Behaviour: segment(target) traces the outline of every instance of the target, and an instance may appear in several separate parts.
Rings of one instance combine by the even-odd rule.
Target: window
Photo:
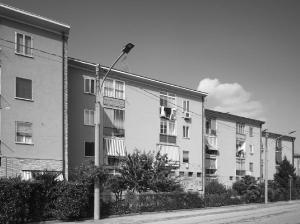
[[[16,33],[15,36],[15,52],[19,54],[28,56],[32,56],[32,50],[33,44],[32,37],[30,36],[19,33]]]
[[[16,143],[32,144],[33,143],[32,136],[32,123],[28,122],[23,122],[17,121],[16,124]]]
[[[207,119],[206,122],[206,134],[211,135],[216,135],[216,119]]]
[[[189,112],[189,101],[187,100],[183,100],[183,112]]]
[[[200,178],[201,176],[201,172],[197,172],[197,177]]]
[[[192,177],[193,176],[193,172],[188,172],[188,177]]]
[[[113,80],[109,79],[106,79],[105,83],[104,81],[104,96],[110,97],[114,97],[114,84]]]
[[[249,147],[250,154],[252,154],[253,156],[254,152],[254,148],[252,144],[250,144]]]
[[[184,175],[184,171],[180,171],[179,174],[180,177],[183,177]]]
[[[170,135],[172,136],[176,136],[176,125],[175,121],[173,121],[161,119],[160,124],[161,129],[160,127],[161,132],[160,134]]]
[[[160,92],[160,106],[166,107],[168,108],[172,108],[176,107],[176,98],[175,94],[164,92]]]
[[[183,138],[189,138],[189,126],[183,126]]]
[[[96,90],[95,86],[96,88],[96,82],[94,78],[88,77],[84,77],[84,93],[93,94],[94,94],[96,93],[95,88]]]
[[[245,160],[237,158],[236,161],[236,175],[239,176],[244,176],[245,174]]]
[[[95,147],[94,142],[85,142],[85,157],[91,157],[95,156]]]
[[[254,166],[252,162],[250,162],[249,165],[249,171],[252,172],[253,172],[253,166]]]
[[[32,100],[32,80],[28,79],[27,79],[16,77],[16,97],[18,98]]]
[[[106,79],[104,83],[104,96],[109,97],[120,99],[125,99],[125,83],[122,81],[110,79]]]
[[[125,115],[125,111],[123,110],[108,108],[104,108],[104,134],[105,136],[109,136],[124,137],[124,129]]]
[[[249,127],[249,136],[252,137],[253,137],[253,127]]]
[[[90,110],[86,109],[84,111],[84,125],[92,125],[96,124],[94,122],[94,110]]]
[[[183,163],[189,163],[189,151],[183,151]]]
[[[236,133],[241,134],[245,134],[245,124],[241,123],[237,123],[236,126]]]

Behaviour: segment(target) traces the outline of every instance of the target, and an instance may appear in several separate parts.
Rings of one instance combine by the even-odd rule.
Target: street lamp
[[[95,145],[94,143],[95,149],[95,166],[98,167],[100,166],[100,139],[103,139],[103,131],[100,132],[100,113],[101,113],[100,109],[102,105],[103,100],[101,96],[102,90],[103,85],[107,77],[112,69],[124,54],[128,54],[132,49],[135,45],[131,43],[129,43],[123,48],[122,52],[110,67],[105,74],[101,84],[100,83],[100,74],[99,76],[100,68],[100,64],[96,64],[96,92],[95,113]],[[100,181],[97,177],[95,180],[94,187],[94,220],[99,220],[100,218]]]
[[[268,202],[268,134],[267,129],[266,129],[261,132],[265,132],[265,159],[264,157],[265,161],[264,167],[265,169],[265,179],[264,177],[265,181],[265,204],[269,203]]]

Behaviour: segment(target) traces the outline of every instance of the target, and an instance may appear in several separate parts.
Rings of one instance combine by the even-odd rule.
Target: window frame
[[[189,164],[189,151],[185,150],[183,150],[182,153],[182,163],[187,164],[185,163]],[[187,159],[186,159],[184,155],[187,155]]]
[[[83,75],[85,76],[83,76],[84,82],[83,81],[84,87],[84,92],[85,94],[96,95],[96,79],[93,77]],[[87,79],[89,83],[88,87],[89,85],[89,90],[86,89],[86,81]],[[91,86],[92,88],[92,81],[94,81],[94,85],[93,88],[94,92],[90,91],[92,90]]]
[[[236,133],[238,134],[245,135],[245,123],[243,123],[237,122],[236,125]]]
[[[177,122],[175,121],[161,119],[160,122],[160,134],[170,136],[177,136]],[[161,131],[162,123],[166,124],[163,126],[166,126],[166,133],[161,133]],[[173,123],[174,125],[174,133],[170,133],[170,123]]]
[[[84,123],[83,121],[84,125],[89,126],[95,126],[95,110],[88,109],[84,109]],[[88,123],[85,122],[86,120],[86,111],[88,114],[88,119],[87,117]],[[93,124],[91,121],[91,114],[93,114]]]
[[[176,94],[170,93],[171,92],[160,91],[159,95],[160,101],[160,106],[163,106],[169,108],[177,108],[177,99]],[[163,104],[162,101],[166,101],[166,105],[161,105]],[[164,99],[165,98],[167,99]]]
[[[249,136],[252,137],[254,136],[253,131],[254,131],[252,126],[249,126]]]
[[[190,101],[186,99],[183,100],[183,106],[182,104],[183,108],[183,113],[190,112]]]
[[[188,125],[183,125],[183,138],[188,139],[190,138],[190,129]]]
[[[33,99],[33,83],[32,79],[25,78],[21,77],[16,77],[15,86],[15,99],[23,100],[27,101],[31,101],[31,102],[35,101]],[[25,80],[29,80],[31,83],[31,98],[28,98],[17,96],[17,81],[18,79]]]
[[[249,152],[252,156],[254,153],[254,146],[251,144],[249,144]]]
[[[120,80],[118,79],[108,78],[104,81],[103,86],[103,88],[102,93],[104,97],[114,98],[116,99],[125,100],[126,96],[126,92],[125,83],[126,85],[125,81]],[[107,80],[108,82],[108,80],[113,82],[113,86],[112,88],[113,92],[113,96],[110,96],[106,95],[105,88],[105,84]],[[123,93],[123,97],[122,98],[118,97],[117,98],[116,90],[117,92],[116,86],[116,82],[119,82],[123,84],[123,90],[122,88]]]
[[[20,55],[27,57],[33,58],[33,36],[19,32],[15,31],[15,54]],[[29,50],[30,48],[30,54],[26,54],[26,37],[30,37],[30,45]],[[23,51],[18,52],[18,45],[17,38],[18,40],[17,36],[20,35],[22,36],[22,44],[21,42],[20,46],[22,50]]]
[[[249,170],[250,172],[254,172],[254,163],[253,162],[249,162]]]
[[[86,157],[90,158],[95,157],[95,142],[93,141],[84,141],[84,157]],[[94,155],[92,156],[86,155],[86,143],[94,143]]]
[[[33,141],[33,123],[31,122],[19,121],[15,121],[15,143],[18,144],[32,145],[34,144]],[[26,124],[30,124],[31,126],[31,137],[30,135],[31,140],[30,142],[26,142],[26,140],[25,141],[18,141],[18,124],[20,124],[21,123]],[[24,137],[25,137],[25,140],[26,138],[26,136],[21,136]]]

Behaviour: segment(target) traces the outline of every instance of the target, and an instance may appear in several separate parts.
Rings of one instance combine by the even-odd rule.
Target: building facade
[[[12,7],[0,3],[0,101],[0,159],[0,176],[12,177],[21,175],[25,179],[30,178],[34,172],[47,170],[63,172],[67,170],[67,162],[64,155],[67,151],[67,91],[63,91],[67,84],[67,41],[70,27],[65,24]]]
[[[280,134],[269,132],[262,132],[262,143],[263,147],[262,154],[263,164],[265,164],[265,160],[266,140],[267,140],[268,151],[267,155],[268,171],[268,179],[271,180],[274,178],[274,175],[277,171],[277,169],[282,160],[286,157],[289,162],[295,166],[294,161],[294,145],[295,137]]]
[[[206,170],[205,172],[207,181],[216,179],[221,183],[228,187],[232,187],[232,183],[246,175],[250,175],[258,179],[261,175],[261,165],[260,167],[261,155],[260,149],[261,143],[261,129],[264,122],[227,113],[224,113],[207,109],[205,111],[206,124],[205,133],[205,156],[206,160],[205,165]]]
[[[206,93],[182,87],[141,76],[113,69],[104,83],[101,95],[103,103],[101,110],[100,123],[103,136],[100,141],[100,162],[113,170],[118,164],[118,159],[127,153],[131,153],[136,149],[147,152],[152,151],[166,153],[174,169],[174,175],[180,176],[185,189],[199,191],[203,190],[203,143],[202,139],[203,127],[203,103]],[[69,58],[69,128],[69,161],[71,169],[89,160],[94,160],[94,117],[96,81],[95,74],[96,64],[85,62],[80,60]],[[102,68],[101,79],[107,68]]]

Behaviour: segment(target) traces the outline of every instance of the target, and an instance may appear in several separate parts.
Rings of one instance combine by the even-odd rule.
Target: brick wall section
[[[0,173],[0,177],[15,177],[20,176],[23,170],[41,171],[45,170],[50,171],[62,171],[63,169],[63,160],[39,159],[17,158],[6,157],[2,157],[1,160]]]

